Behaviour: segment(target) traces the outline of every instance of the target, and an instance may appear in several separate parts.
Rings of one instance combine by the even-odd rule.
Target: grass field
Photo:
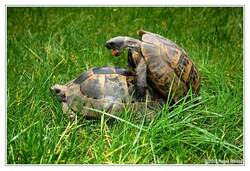
[[[243,38],[243,8],[102,8],[12,8],[7,9],[7,138],[7,164],[48,164],[65,163],[82,164],[178,164],[231,163],[243,163]],[[191,57],[198,67],[202,76],[202,85],[198,104],[195,99],[187,101],[183,100],[179,105],[171,106],[165,105],[154,120],[147,122],[143,119],[139,120],[131,119],[137,114],[132,111],[127,110],[119,114],[120,119],[124,119],[109,123],[106,118],[95,120],[80,119],[76,122],[70,122],[62,113],[61,105],[51,93],[49,88],[56,83],[65,83],[89,68],[99,66],[118,66],[125,67],[127,60],[126,53],[122,54],[121,58],[113,58],[108,50],[104,46],[105,41],[114,36],[125,35],[136,37],[139,28],[158,33],[174,41],[183,47]]]

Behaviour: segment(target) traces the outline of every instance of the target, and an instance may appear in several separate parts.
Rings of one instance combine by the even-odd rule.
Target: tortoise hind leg
[[[155,118],[157,114],[157,110],[161,109],[162,106],[161,105],[159,101],[150,101],[148,102],[136,102],[131,104],[130,106],[132,107],[132,111],[137,112],[136,120],[140,120],[144,118],[144,116],[146,121],[150,121]]]
[[[123,110],[123,106],[122,101],[116,98],[107,96],[101,99],[96,99],[88,98],[87,103],[85,103],[82,109],[82,114],[83,112],[84,116],[90,117],[94,117],[96,118],[101,117],[102,113],[102,111],[106,113],[112,114],[115,115],[119,112]]]

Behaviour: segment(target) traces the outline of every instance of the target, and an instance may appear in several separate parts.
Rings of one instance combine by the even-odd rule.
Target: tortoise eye
[[[110,49],[114,48],[114,42],[108,42],[107,44],[106,42],[106,47]]]

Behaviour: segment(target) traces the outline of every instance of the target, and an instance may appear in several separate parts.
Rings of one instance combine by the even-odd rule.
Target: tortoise
[[[157,34],[141,30],[139,33],[140,40],[129,37],[123,36],[114,37],[107,41],[105,45],[107,49],[112,49],[112,56],[120,56],[123,49],[128,48],[128,65],[136,74],[137,79],[136,88],[139,97],[145,95],[146,89],[148,85],[151,85],[155,90],[162,98],[166,100],[169,96],[173,97],[174,102],[177,102],[182,96],[186,95],[190,87],[192,88],[193,94],[198,94],[200,87],[200,75],[197,68],[193,62],[187,54],[184,49],[183,49],[172,41]]]
[[[130,102],[134,105],[131,107],[137,110],[143,107],[145,107],[145,103],[141,103],[134,101],[133,95],[136,79],[135,75],[131,72],[127,70],[122,68],[112,67],[101,67],[97,68],[92,68],[80,74],[77,78],[72,80],[64,85],[57,84],[51,87],[51,90],[57,94],[59,100],[62,104],[63,113],[68,114],[70,118],[75,119],[77,111],[87,117],[92,117],[96,118],[101,116],[99,112],[89,109],[92,108],[115,114],[123,110],[124,108],[124,104]],[[157,101],[149,101],[149,106],[153,107],[159,106]],[[148,90],[149,99],[157,99],[158,97]],[[148,112],[152,115],[152,113]]]

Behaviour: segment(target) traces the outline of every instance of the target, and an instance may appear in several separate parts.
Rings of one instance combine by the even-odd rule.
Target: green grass
[[[50,163],[112,164],[131,163],[145,164],[158,163],[162,164],[189,163],[194,164],[212,162],[235,162],[243,160],[243,8],[102,8],[16,8],[12,7],[7,10],[7,154],[7,163],[12,164],[29,163],[36,164],[41,163],[45,164]],[[108,50],[104,46],[105,41],[114,36],[123,35],[137,37],[137,32],[140,28],[161,34],[176,42],[184,48],[199,68],[202,76],[202,85],[199,99],[183,100],[178,105],[172,106],[165,105],[154,120],[147,122],[143,118],[138,121],[133,118],[138,114],[128,109],[117,116],[121,119],[111,123],[104,117],[98,120],[92,120],[80,119],[76,122],[71,122],[62,113],[61,105],[51,93],[49,88],[56,83],[65,83],[74,78],[80,73],[91,67],[115,65],[125,67],[127,59],[124,52],[120,58],[113,58]]]

